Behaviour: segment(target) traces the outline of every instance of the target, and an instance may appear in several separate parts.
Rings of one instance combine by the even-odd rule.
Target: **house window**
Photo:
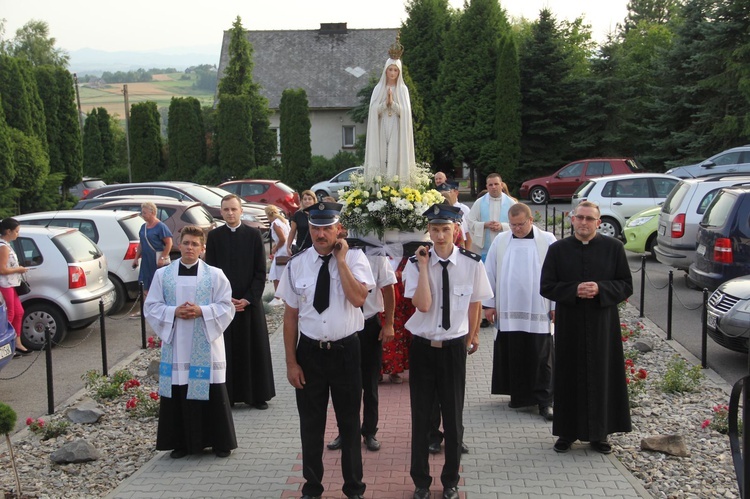
[[[280,128],[276,127],[271,127],[270,130],[274,133],[276,140],[276,153],[277,155],[281,155],[280,144]]]
[[[345,148],[351,148],[355,147],[356,133],[356,127],[352,125],[350,126],[343,126],[342,129],[343,142],[342,146]]]

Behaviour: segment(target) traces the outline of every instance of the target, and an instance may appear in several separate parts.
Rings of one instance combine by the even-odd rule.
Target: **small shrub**
[[[661,381],[660,386],[661,390],[666,393],[682,393],[695,391],[700,385],[704,375],[701,371],[700,366],[689,366],[686,360],[676,354],[667,364],[667,369]]]
[[[156,349],[161,347],[162,341],[159,337],[154,336],[150,336],[147,340],[147,348],[152,349]]]
[[[34,434],[40,437],[42,441],[57,437],[66,433],[70,423],[63,420],[46,422],[40,418],[39,419],[27,418],[26,423],[30,431]]]
[[[714,415],[713,419],[705,419],[701,426],[703,428],[709,428],[723,434],[727,434],[729,431],[729,409],[728,405],[722,404],[714,405],[712,409]],[[741,435],[742,432],[742,420],[738,420],[738,428]]]
[[[632,359],[626,359],[625,364],[626,381],[629,398],[631,404],[636,397],[645,391],[646,387],[645,381],[648,374],[645,369],[637,369]]]
[[[123,389],[123,385],[135,377],[127,370],[121,370],[116,372],[110,377],[101,375],[96,371],[92,370],[85,373],[82,377],[85,387],[93,392],[94,398],[100,401],[108,399],[113,399],[119,397],[124,393]]]
[[[133,396],[128,399],[126,403],[126,409],[130,416],[135,418],[140,417],[157,417],[159,413],[160,398],[157,392],[154,391],[147,393],[143,389],[137,388]]]

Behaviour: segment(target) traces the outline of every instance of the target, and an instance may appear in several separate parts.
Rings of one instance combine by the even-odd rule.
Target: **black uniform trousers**
[[[436,397],[439,403],[442,416],[445,439],[445,461],[441,475],[442,488],[456,487],[459,480],[459,470],[464,427],[462,415],[465,393],[467,352],[464,337],[442,342],[441,349],[431,345],[430,341],[414,335],[410,351],[410,369],[409,378],[412,422],[411,467],[410,473],[415,486],[419,488],[429,488],[432,481],[429,468],[429,455],[428,450],[432,407]]]
[[[382,363],[382,344],[379,339],[381,327],[377,314],[365,321],[364,329],[358,332],[361,351],[361,368],[363,397],[362,401],[363,409],[361,432],[363,437],[374,436],[378,432],[379,410],[378,384]]]
[[[303,371],[306,382],[303,389],[296,389],[297,406],[300,418],[303,464],[303,476],[306,481],[302,489],[302,495],[321,496],[324,490],[322,483],[324,469],[322,460],[329,395],[332,401],[342,442],[341,466],[344,482],[343,491],[346,496],[364,494],[365,486],[362,480],[363,475],[360,436],[360,408],[362,393],[360,358],[360,343],[358,335],[354,334],[335,342],[320,342],[302,335],[297,346],[297,361]]]

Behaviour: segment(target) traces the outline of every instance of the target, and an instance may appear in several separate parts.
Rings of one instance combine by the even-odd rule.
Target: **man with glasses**
[[[553,398],[552,375],[554,362],[553,339],[550,329],[550,320],[555,317],[550,302],[540,295],[539,284],[542,266],[549,247],[557,240],[552,233],[543,231],[534,226],[531,211],[527,205],[519,203],[512,206],[508,213],[510,232],[501,233],[493,242],[488,253],[486,263],[487,274],[496,297],[483,303],[485,318],[496,326],[494,348],[491,393],[510,395],[510,408],[538,406],[540,415],[550,422],[553,418]]]
[[[610,433],[632,431],[624,369],[624,361],[618,305],[632,294],[632,279],[623,244],[614,238],[598,234],[597,229],[600,223],[600,211],[595,203],[584,201],[577,206],[572,214],[573,235],[559,241],[550,246],[542,268],[540,288],[542,296],[556,303],[555,328],[554,413],[552,433],[558,437],[553,450],[562,453],[567,452],[576,440],[588,442],[593,449],[604,454],[611,453],[612,448],[607,439]]]

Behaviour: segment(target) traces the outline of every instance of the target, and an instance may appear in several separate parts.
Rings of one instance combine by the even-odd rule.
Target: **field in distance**
[[[195,97],[201,102],[201,106],[213,105],[214,93],[194,87],[196,75],[181,73],[153,75],[153,81],[149,82],[127,83],[129,104],[150,101],[156,102],[158,108],[169,108],[171,97]],[[93,88],[79,81],[79,89],[82,112],[87,113],[98,106],[106,109],[110,115],[117,115],[118,119],[124,120],[124,102],[123,83],[107,84],[97,88]],[[183,80],[183,74],[187,77]]]

